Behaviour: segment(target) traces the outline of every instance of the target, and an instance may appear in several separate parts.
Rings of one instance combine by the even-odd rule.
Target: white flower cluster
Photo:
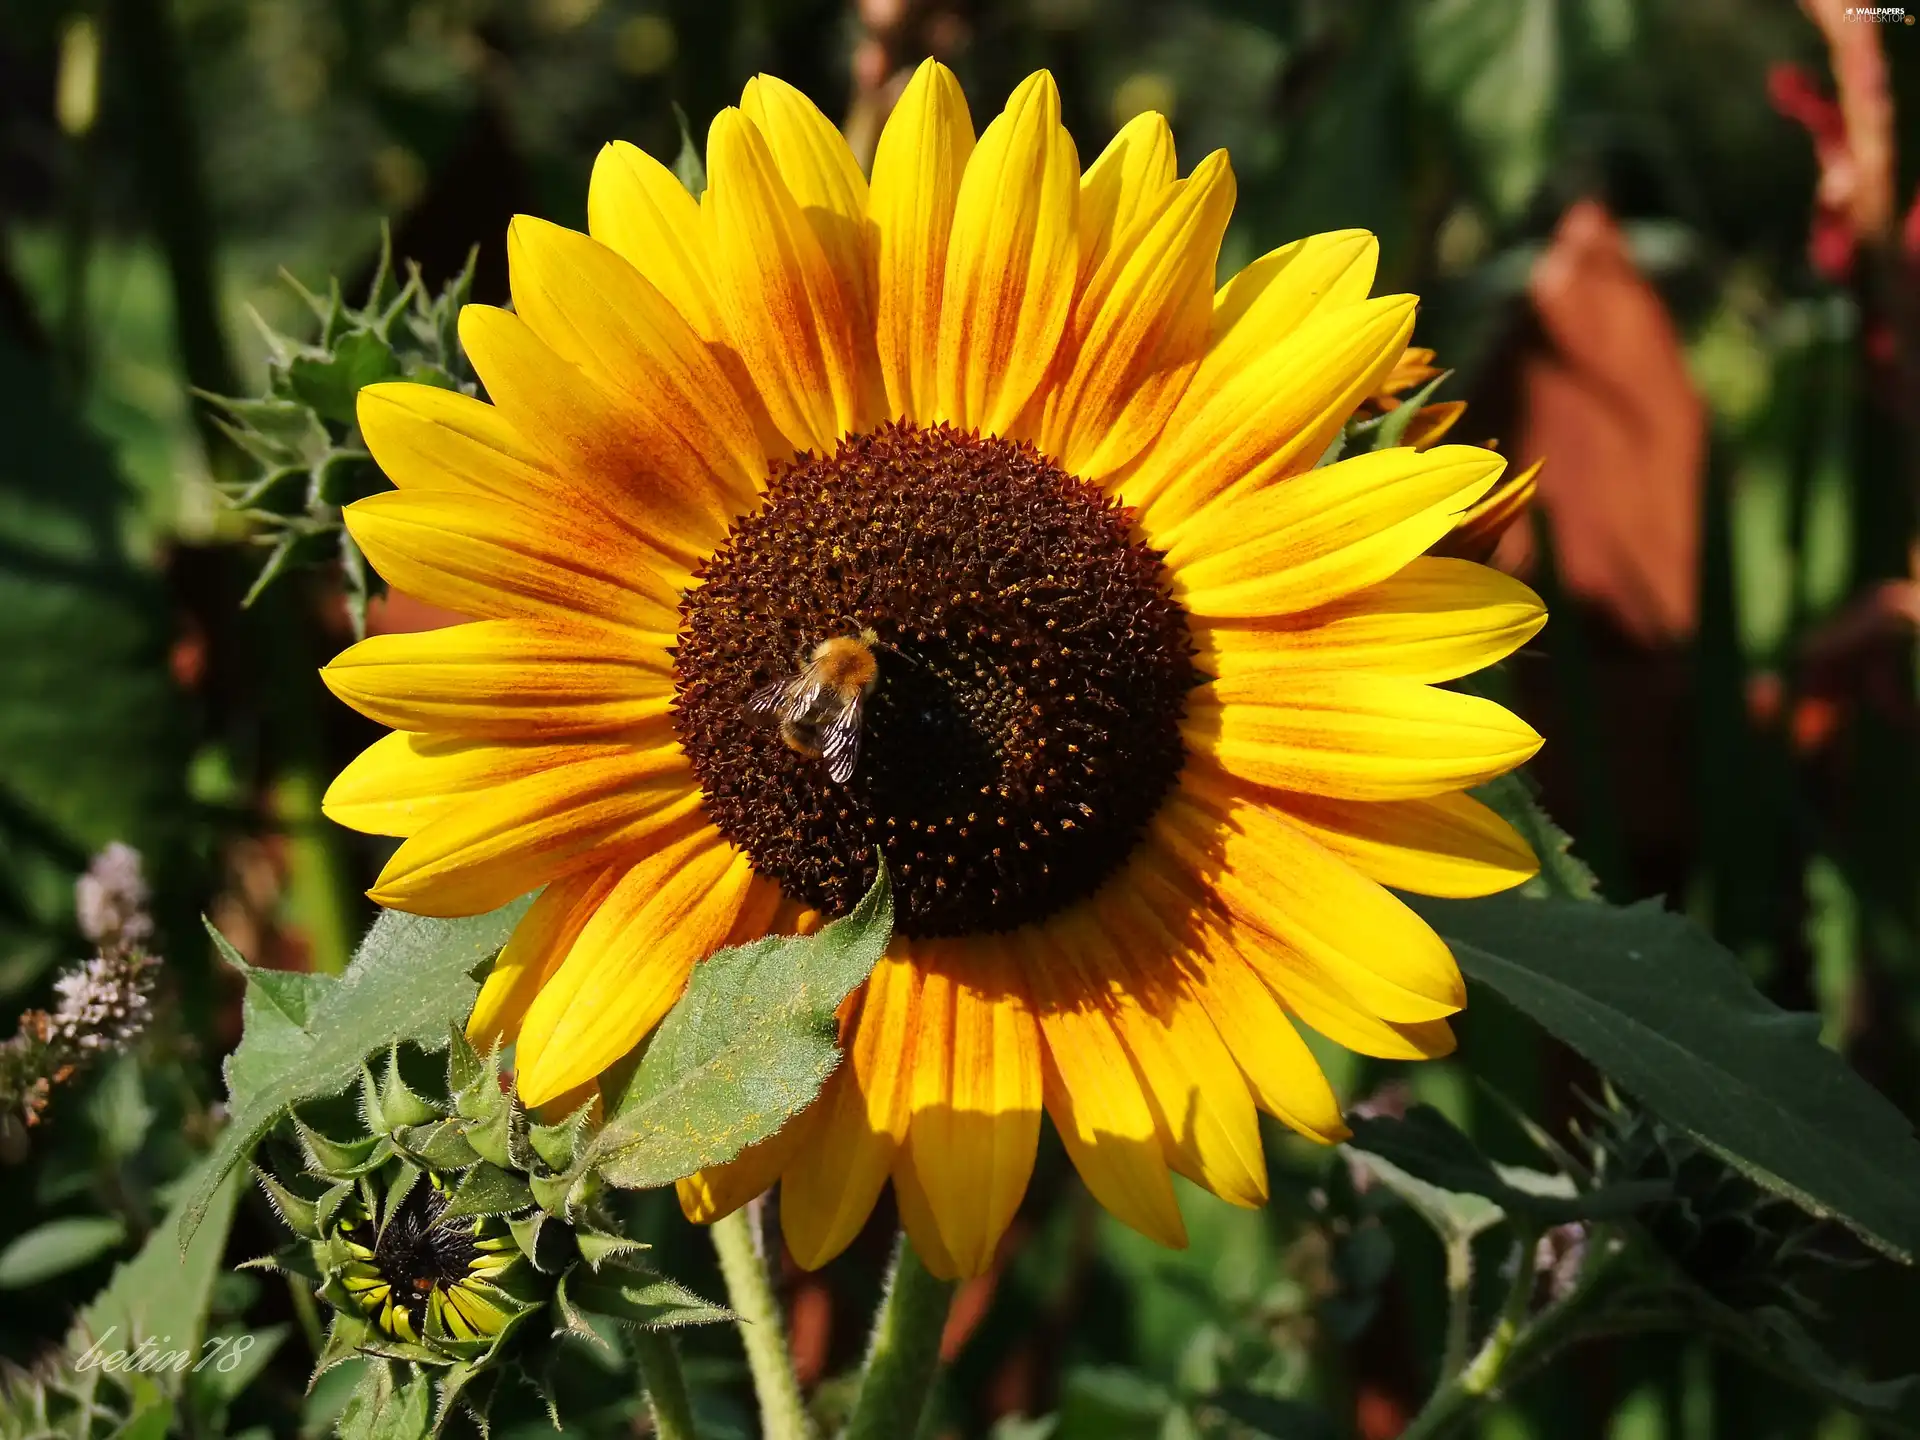
[[[154,925],[148,909],[150,897],[139,852],[125,843],[114,841],[101,851],[75,885],[76,917],[82,933],[104,954],[120,953],[140,947],[152,937]]]
[[[60,1000],[51,1017],[52,1036],[66,1043],[85,1056],[123,1047],[143,1031],[152,1017],[151,995],[158,961],[144,952],[130,951],[98,956],[59,977],[54,986]]]

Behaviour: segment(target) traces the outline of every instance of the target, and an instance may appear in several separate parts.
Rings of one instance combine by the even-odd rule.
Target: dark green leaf
[[[488,915],[450,921],[384,911],[368,932],[344,976],[306,975],[297,986],[264,980],[221,940],[222,954],[248,977],[247,1025],[240,1045],[226,1062],[230,1117],[182,1219],[181,1244],[189,1238],[214,1187],[257,1144],[261,1136],[298,1103],[340,1093],[359,1080],[365,1057],[404,1042],[432,1051],[445,1045],[450,1025],[464,1020],[479,990],[472,972],[503,945],[528,903],[525,898]]]
[[[0,1290],[21,1289],[92,1262],[120,1244],[125,1237],[125,1226],[118,1218],[101,1216],[73,1216],[48,1221],[16,1237],[0,1253]]]
[[[1560,85],[1560,43],[1557,0],[1431,0],[1415,8],[1411,53],[1416,81],[1436,117],[1450,129],[1483,201],[1502,219],[1513,219],[1525,208],[1546,170]]]
[[[1654,1112],[1763,1186],[1794,1201],[1810,1214],[1837,1218],[1882,1252],[1908,1262],[1920,1247],[1920,1147],[1906,1118],[1818,1040],[1818,1018],[1781,1011],[1758,993],[1735,958],[1692,922],[1648,902],[1624,908],[1506,894],[1473,901],[1411,900],[1451,945],[1469,979],[1488,986],[1579,1052]]]
[[[613,1117],[587,1148],[581,1168],[596,1168],[613,1184],[628,1187],[659,1186],[733,1157],[747,1146],[771,1135],[790,1117],[811,1102],[839,1059],[835,1014],[842,1000],[865,980],[889,942],[894,914],[885,866],[854,911],[810,937],[778,936],[720,952],[696,967],[686,992],[659,1027]]]
[[[1516,771],[1476,788],[1474,795],[1506,819],[1527,841],[1541,864],[1540,874],[1526,886],[1529,892],[1590,901],[1599,898],[1598,881],[1591,869],[1573,853],[1571,837],[1554,822],[1539,803],[1526,776]]]
[[[1486,1197],[1510,1215],[1525,1216],[1543,1226],[1624,1216],[1669,1194],[1669,1186],[1659,1182],[1631,1182],[1581,1194],[1544,1193],[1509,1183],[1468,1136],[1457,1129],[1439,1111],[1427,1106],[1414,1106],[1403,1119],[1361,1116],[1352,1118],[1352,1148],[1387,1159],[1404,1172],[1443,1190]]]
[[[65,931],[71,915],[72,878],[90,854],[116,838],[131,843],[148,857],[148,880],[164,897],[184,860],[178,834],[188,807],[185,792],[189,735],[182,698],[168,671],[174,606],[153,571],[136,562],[125,540],[134,497],[108,454],[56,395],[53,366],[0,341],[0,592],[0,744],[0,960]],[[15,984],[31,977],[38,964],[7,977]]]
[[[1324,1412],[1302,1401],[1268,1396],[1245,1390],[1228,1390],[1207,1397],[1207,1403],[1268,1440],[1338,1440],[1339,1430]]]
[[[1159,1440],[1162,1425],[1174,1405],[1171,1395],[1157,1383],[1137,1373],[1116,1367],[1087,1367],[1070,1371],[1063,1385],[1054,1440]]]

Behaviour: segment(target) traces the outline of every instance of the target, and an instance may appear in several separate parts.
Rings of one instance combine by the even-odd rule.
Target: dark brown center
[[[1168,591],[1161,556],[1134,538],[1131,512],[1021,443],[900,424],[842,442],[831,458],[802,457],[775,472],[761,508],[739,521],[681,604],[675,717],[712,821],[790,896],[833,916],[847,911],[872,881],[876,848],[894,880],[897,929],[920,937],[1004,930],[1041,918],[1094,891],[1125,857],[1178,774],[1184,758],[1179,726],[1196,675],[1185,614]],[[828,690],[802,718],[783,723],[770,689],[806,671],[824,640],[870,637],[879,675],[864,695]],[[831,779],[827,724],[849,698],[860,698],[858,759],[846,784]]]

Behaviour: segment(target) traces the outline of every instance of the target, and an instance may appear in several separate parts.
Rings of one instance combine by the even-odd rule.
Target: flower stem
[[[1445,1283],[1447,1298],[1446,1328],[1440,1375],[1443,1383],[1460,1373],[1467,1363],[1467,1353],[1470,1342],[1473,1270],[1472,1237],[1456,1233],[1445,1236]]]
[[[657,1440],[698,1440],[691,1405],[680,1361],[671,1336],[659,1330],[634,1330],[632,1339],[644,1382]]]
[[[954,1288],[953,1282],[938,1279],[927,1270],[903,1232],[899,1239],[886,1295],[876,1321],[861,1390],[844,1440],[912,1440],[919,1428],[939,1362],[939,1348]]]
[[[742,1339],[760,1408],[764,1440],[813,1440],[814,1432],[790,1358],[782,1313],[755,1233],[759,1202],[753,1202],[712,1224],[710,1230]]]

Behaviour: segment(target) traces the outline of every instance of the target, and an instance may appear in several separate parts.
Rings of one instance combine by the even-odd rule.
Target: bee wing
[[[755,691],[748,700],[748,708],[752,713],[776,714],[783,720],[796,720],[802,717],[814,702],[819,687],[804,673],[773,682]]]
[[[826,762],[830,779],[844,785],[852,778],[858,762],[862,721],[862,699],[857,694],[846,701],[826,726],[822,738],[821,753]]]

